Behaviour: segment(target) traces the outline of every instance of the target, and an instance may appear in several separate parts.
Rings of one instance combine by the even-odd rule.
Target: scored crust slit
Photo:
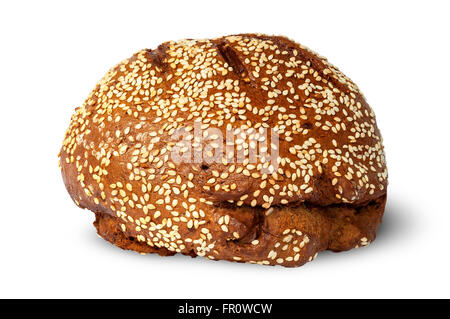
[[[377,227],[381,222],[386,201],[387,171],[381,137],[373,111],[356,85],[327,60],[307,48],[284,37],[253,34],[240,34],[215,39],[174,41],[164,43],[154,50],[142,50],[112,68],[95,87],[82,106],[75,110],[60,153],[60,164],[65,185],[75,203],[94,212],[96,217],[94,224],[99,235],[119,247],[145,253],[172,255],[176,253],[213,259],[292,267],[301,265],[313,259],[322,250],[341,251],[367,245],[375,239]],[[253,151],[263,150],[278,155],[271,161],[259,153],[252,158]],[[192,149],[184,145],[180,147],[180,137],[192,144]],[[175,149],[185,156],[182,161],[174,157]],[[201,150],[201,159],[195,157],[197,148]],[[244,155],[243,160],[236,160],[236,154]],[[233,136],[232,143],[223,139]]]

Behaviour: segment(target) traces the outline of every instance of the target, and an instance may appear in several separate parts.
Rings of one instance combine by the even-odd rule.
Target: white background
[[[188,298],[327,298],[450,297],[450,254],[448,240],[450,221],[449,129],[450,125],[449,1],[372,1],[240,1],[127,1],[120,2],[67,1],[2,1],[0,5],[0,259],[0,297],[45,297]],[[315,261],[295,269],[210,261],[202,258],[145,256],[119,249],[97,237],[93,225],[93,214],[76,207],[65,190],[57,163],[57,155],[74,108],[80,105],[109,67],[142,48],[154,48],[163,41],[185,38],[206,38],[245,32],[254,32],[285,35],[308,46],[325,56],[358,84],[377,114],[378,123],[384,138],[389,170],[388,202],[384,220],[375,242],[366,248],[340,253],[322,252]]]

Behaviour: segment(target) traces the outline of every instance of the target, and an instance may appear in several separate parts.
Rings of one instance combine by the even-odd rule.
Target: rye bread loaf
[[[312,259],[322,250],[340,251],[366,245],[375,239],[376,230],[381,221],[386,199],[387,173],[381,135],[377,127],[374,113],[355,84],[325,59],[307,48],[284,37],[253,34],[242,34],[207,40],[186,40],[162,43],[156,50],[141,50],[109,71],[73,115],[60,152],[60,164],[65,185],[75,203],[94,212],[96,216],[95,226],[100,236],[122,248],[163,255],[181,254],[269,265],[299,266]],[[174,150],[188,154],[177,142],[181,131],[194,148],[209,149],[200,160],[191,154],[182,161],[173,159]],[[263,156],[249,157],[255,145],[266,141],[265,150],[278,153],[273,163]],[[218,139],[230,132],[235,138],[231,143]],[[235,160],[238,152],[247,156],[244,160]],[[267,140],[276,133],[277,144]],[[192,133],[197,129],[202,130],[199,136]],[[265,136],[262,132],[270,129],[271,134]],[[210,128],[219,134],[208,134]]]

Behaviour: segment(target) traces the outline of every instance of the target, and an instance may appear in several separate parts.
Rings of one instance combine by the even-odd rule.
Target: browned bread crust
[[[209,40],[187,40],[164,43],[155,50],[141,50],[109,71],[73,116],[60,153],[60,163],[66,188],[77,205],[95,212],[97,229],[100,236],[122,248],[168,255],[179,253],[210,258],[272,265],[299,266],[312,259],[319,251],[327,249],[339,251],[365,245],[373,240],[383,214],[386,197],[387,175],[381,136],[377,127],[374,114],[355,84],[324,58],[284,37],[244,34]],[[251,129],[276,128],[280,138],[278,149],[278,166],[268,173],[261,170],[269,164],[259,157],[255,163],[247,161],[237,164],[227,152],[217,163],[208,161],[175,163],[170,155],[177,144],[173,134],[182,128],[191,133],[197,120],[202,129],[217,128],[225,137],[227,130],[241,129],[241,133]],[[236,140],[234,146],[249,150],[252,143]],[[197,143],[212,143],[207,134]]]

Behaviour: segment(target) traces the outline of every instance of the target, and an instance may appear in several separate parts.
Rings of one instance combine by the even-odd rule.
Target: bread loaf
[[[79,207],[91,210],[96,216],[95,226],[100,236],[121,248],[163,255],[182,254],[207,258],[268,265],[299,266],[311,260],[322,250],[342,251],[366,245],[375,239],[377,228],[382,219],[386,199],[387,173],[381,135],[377,127],[374,113],[355,84],[325,59],[307,48],[284,37],[253,34],[242,34],[207,40],[186,40],[162,43],[156,50],[141,50],[111,69],[96,86],[84,103],[73,115],[60,152],[60,165],[65,185],[72,199]]]

